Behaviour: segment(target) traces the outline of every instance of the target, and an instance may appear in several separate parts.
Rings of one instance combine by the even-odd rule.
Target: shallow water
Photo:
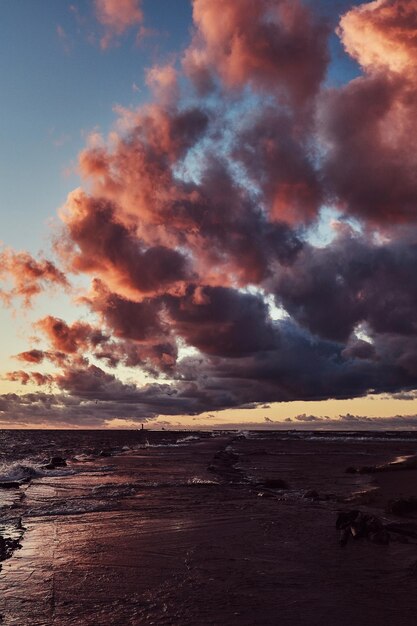
[[[373,476],[345,473],[346,466],[379,464],[417,452],[415,433],[392,436],[372,434],[273,433],[211,434],[68,431],[35,432],[2,433],[4,447],[2,459],[4,476],[15,476],[18,465],[37,470],[19,489],[0,490],[0,535],[21,539],[22,547],[3,563],[0,575],[0,611],[7,626],[62,626],[170,624],[174,626],[235,625],[309,625],[326,623],[351,624],[414,624],[417,601],[412,593],[416,583],[408,574],[408,567],[417,559],[416,546],[353,544],[341,552],[334,526],[336,513],[353,494],[371,493]],[[68,467],[45,471],[41,466],[51,455],[66,457]],[[264,490],[260,485],[265,478],[285,480],[289,489]],[[320,494],[319,501],[304,497],[312,488]],[[396,603],[386,602],[394,594]]]

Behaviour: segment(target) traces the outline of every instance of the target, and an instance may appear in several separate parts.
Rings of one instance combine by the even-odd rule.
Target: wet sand
[[[346,468],[381,465],[399,456],[416,454],[416,442],[348,441],[241,439],[225,436],[170,448],[150,448],[85,462],[85,472],[67,476],[35,479],[30,483],[14,509],[25,527],[21,548],[3,562],[0,577],[0,602],[1,624],[20,626],[155,625],[191,626],[216,625],[373,625],[415,625],[417,612],[417,576],[412,566],[417,562],[417,541],[409,537],[406,543],[394,540],[387,545],[352,539],[342,549],[335,526],[337,513],[352,508],[378,515],[383,522],[415,522],[415,514],[401,518],[385,513],[386,502],[400,495],[417,497],[417,470],[389,471],[370,473],[346,473]],[[286,481],[287,490],[261,486],[265,479]]]

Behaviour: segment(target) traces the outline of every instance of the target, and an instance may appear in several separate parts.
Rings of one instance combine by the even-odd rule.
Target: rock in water
[[[387,508],[387,513],[392,513],[399,516],[408,514],[417,511],[417,498],[411,497],[409,498],[400,498],[392,500],[388,503]]]
[[[62,467],[66,467],[67,463],[65,459],[59,456],[53,456],[47,464],[43,466],[46,469],[51,470]]]

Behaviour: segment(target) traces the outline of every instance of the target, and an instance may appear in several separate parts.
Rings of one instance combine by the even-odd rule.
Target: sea
[[[345,471],[349,467],[373,466],[417,455],[417,431],[316,431],[312,430],[160,431],[144,430],[2,430],[0,436],[0,622],[9,626],[64,626],[170,624],[177,626],[275,624],[275,595],[281,588],[281,605],[287,607],[283,624],[293,624],[300,591],[321,611],[331,569],[335,587],[326,605],[329,615],[337,615],[333,599],[342,590],[337,585],[339,549],[333,523],[339,507],[368,505],[374,496],[373,474]],[[397,544],[395,557],[407,563],[416,556],[407,545]],[[394,565],[385,563],[383,548],[379,552],[381,581],[387,581],[386,568],[396,576]],[[355,594],[357,588],[346,570],[343,581]],[[366,546],[360,554],[368,555],[374,560],[374,548]],[[263,612],[263,622],[256,621],[259,610]]]

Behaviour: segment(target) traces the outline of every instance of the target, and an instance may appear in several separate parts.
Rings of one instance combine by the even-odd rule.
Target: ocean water
[[[133,430],[129,431],[19,430],[2,430],[0,434],[0,525],[4,528],[9,524],[13,529],[22,517],[29,515],[49,515],[111,509],[118,497],[132,495],[141,490],[172,487],[179,485],[198,485],[207,483],[207,476],[199,474],[191,461],[185,462],[186,455],[193,459],[192,449],[196,443],[206,440],[229,437],[236,444],[246,441],[261,445],[268,443],[273,451],[278,444],[280,451],[269,453],[290,457],[297,442],[309,442],[332,446],[332,455],[338,455],[348,444],[354,448],[367,442],[377,445],[389,442],[396,444],[417,442],[417,432],[375,432],[281,431],[188,432]],[[125,465],[128,456],[134,458],[134,470],[120,472],[120,458]],[[66,463],[64,467],[46,468],[52,457],[62,457]],[[70,488],[64,496],[58,493],[58,487],[65,479]],[[45,493],[37,499],[32,496],[35,491],[33,483],[39,484]],[[185,453],[174,459],[166,454],[174,448]],[[301,454],[308,455],[315,452],[307,447]],[[83,490],[82,483],[89,486]],[[295,454],[300,455],[298,446]]]
[[[262,596],[263,611],[272,617],[263,624],[275,624],[276,594],[282,588],[281,604],[288,602],[288,624],[298,623],[290,607],[297,607],[299,588],[319,607],[330,580],[337,579],[339,552],[333,521],[340,506],[355,506],[369,495],[373,476],[346,472],[346,468],[374,465],[404,459],[417,453],[417,432],[230,431],[226,432],[118,431],[59,431],[0,431],[0,503],[0,534],[13,549],[0,564],[0,613],[6,626],[88,626],[99,623],[108,626],[151,624],[189,626],[197,624],[254,625],[257,617],[257,598]],[[66,466],[49,469],[45,466],[55,455],[66,459]],[[287,487],[273,490],[263,487],[270,479],[283,481]],[[386,565],[381,548],[379,568],[386,581]],[[404,568],[415,555],[404,546]],[[337,612],[330,592],[328,610]],[[319,500],[307,496],[311,491],[319,493]],[[348,571],[345,583],[351,584]]]
[[[368,431],[364,432],[348,431],[227,431],[201,432],[168,431],[114,430],[0,430],[0,482],[15,481],[24,481],[44,476],[61,476],[83,472],[85,463],[101,457],[111,458],[121,454],[133,453],[144,448],[160,448],[190,445],[198,441],[212,437],[229,435],[238,439],[250,439],[254,441],[295,441],[300,440],[328,442],[388,442],[417,441],[417,431]],[[53,456],[62,457],[68,462],[68,466],[51,470],[44,467]]]

